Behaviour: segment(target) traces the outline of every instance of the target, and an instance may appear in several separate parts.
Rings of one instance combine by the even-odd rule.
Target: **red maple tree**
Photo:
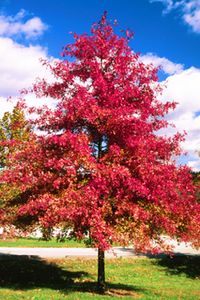
[[[200,207],[194,196],[194,190],[189,169],[185,166],[176,166],[175,157],[181,153],[179,144],[183,137],[179,134],[169,137],[158,135],[157,131],[169,125],[164,117],[170,109],[175,109],[175,104],[171,102],[163,103],[158,100],[159,86],[157,82],[157,70],[151,65],[146,65],[141,62],[138,55],[133,52],[129,46],[130,33],[125,37],[117,36],[104,14],[100,22],[92,26],[91,35],[74,35],[74,43],[66,46],[63,52],[64,60],[51,63],[45,62],[55,77],[55,82],[51,83],[42,80],[33,85],[32,91],[39,97],[52,97],[56,103],[53,109],[46,107],[40,109],[32,108],[31,112],[37,113],[38,117],[31,122],[44,133],[29,141],[25,147],[10,157],[10,167],[1,174],[1,181],[17,187],[20,191],[17,199],[17,210],[15,218],[26,223],[37,224],[47,229],[58,227],[65,229],[70,228],[76,237],[81,239],[89,234],[93,246],[98,248],[98,281],[101,291],[105,286],[104,261],[104,252],[115,242],[125,245],[133,244],[136,251],[169,251],[161,236],[166,235],[181,241],[189,241],[198,246],[199,236],[199,217]]]

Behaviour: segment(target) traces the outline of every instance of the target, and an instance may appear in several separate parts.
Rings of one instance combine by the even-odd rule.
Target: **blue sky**
[[[13,106],[5,101],[6,97],[10,95],[16,99],[19,90],[30,85],[38,75],[45,76],[45,72],[38,61],[41,56],[48,59],[58,58],[63,46],[72,41],[71,31],[81,33],[90,31],[91,24],[99,20],[102,14],[106,10],[110,20],[118,19],[119,29],[132,29],[135,35],[130,45],[135,52],[140,52],[142,60],[146,63],[152,62],[156,66],[160,65],[163,71],[159,72],[160,81],[165,87],[161,101],[174,100],[178,102],[177,110],[167,117],[173,121],[180,132],[185,130],[189,133],[182,148],[188,152],[188,156],[183,160],[195,169],[200,169],[200,160],[195,150],[200,150],[200,44],[200,0],[181,0],[177,1],[169,0],[78,0],[71,1],[57,0],[30,1],[25,0],[0,0],[0,65],[1,79],[0,86],[1,114]]]
[[[24,0],[1,0],[0,4],[1,14],[14,16],[23,8],[26,12],[25,20],[35,16],[39,17],[48,27],[39,41],[43,45],[48,47],[49,55],[58,56],[62,47],[71,40],[69,32],[74,31],[78,33],[89,32],[91,24],[97,21],[105,10],[108,12],[108,17],[112,20],[117,19],[122,29],[131,28],[135,33],[135,37],[131,44],[135,51],[138,51],[143,53],[152,52],[162,57],[163,56],[175,62],[183,64],[187,67],[192,65],[200,68],[199,50],[200,46],[200,34],[194,32],[191,27],[182,20],[181,15],[181,9],[174,9],[167,13],[164,11],[165,5],[168,1],[130,0],[77,0],[73,1],[55,0],[30,1]],[[32,40],[31,43],[38,43],[38,40]]]

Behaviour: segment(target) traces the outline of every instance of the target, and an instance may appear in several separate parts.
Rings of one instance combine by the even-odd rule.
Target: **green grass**
[[[0,239],[0,247],[57,247],[61,248],[65,247],[70,248],[77,247],[75,248],[86,247],[84,242],[74,240],[70,239],[65,241],[66,242],[57,242],[54,238],[49,241],[33,238],[17,238],[13,239],[5,239],[7,240]]]
[[[101,299],[105,300],[120,299],[144,299],[148,300],[155,299],[171,300],[179,299],[192,300],[200,299],[200,256],[179,256],[172,258],[167,257],[157,258],[119,258],[106,260],[106,276],[108,289],[105,295],[98,295],[96,287],[96,260],[79,258],[75,259],[43,260],[36,257],[20,257],[8,255],[2,255],[0,258],[0,299],[9,300],[19,299],[40,300],[62,300],[66,299],[73,300],[79,300],[83,299],[90,300]]]

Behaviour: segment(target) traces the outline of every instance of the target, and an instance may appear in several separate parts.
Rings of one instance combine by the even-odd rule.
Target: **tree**
[[[56,101],[55,109],[44,107],[40,109],[32,108],[28,111],[39,116],[31,122],[44,134],[37,136],[37,142],[27,144],[25,148],[10,157],[11,166],[1,174],[1,181],[18,186],[21,192],[18,202],[17,219],[23,221],[39,224],[48,230],[56,226],[66,229],[70,228],[76,237],[80,239],[89,234],[93,246],[98,247],[98,286],[101,291],[105,290],[104,252],[115,242],[125,245],[133,243],[136,251],[155,252],[161,250],[168,251],[169,248],[162,239],[162,234],[177,238],[181,241],[190,241],[199,247],[199,216],[200,208],[194,197],[194,189],[187,166],[176,166],[175,157],[181,153],[179,142],[184,138],[179,134],[169,137],[158,135],[156,131],[167,126],[167,121],[163,118],[168,111],[175,108],[175,103],[161,103],[157,98],[160,88],[157,82],[156,69],[151,65],[145,66],[128,45],[130,31],[123,37],[116,35],[104,14],[100,22],[92,26],[91,35],[74,35],[74,43],[66,46],[62,54],[66,59],[52,63],[44,62],[51,70],[55,78],[54,84],[41,80],[34,84],[31,90],[38,97],[51,97]]]
[[[27,141],[29,139],[30,131],[30,127],[25,119],[25,116],[23,111],[16,105],[11,113],[9,112],[5,112],[1,120],[0,121],[0,167],[3,168],[6,166],[6,162],[8,158],[9,154],[17,150],[15,148],[19,148],[20,142],[23,143],[23,141]]]
[[[9,156],[10,156],[18,151],[20,151],[29,140],[31,135],[31,127],[25,118],[24,112],[22,111],[18,105],[16,105],[11,112],[5,112],[0,122],[0,169],[12,168],[12,165],[9,164]],[[16,186],[12,184],[0,184],[0,222],[2,226],[6,226],[6,224],[11,224],[15,215],[15,209],[9,205],[10,201],[14,198],[20,193],[20,189]],[[11,235],[11,227],[9,227],[9,235]],[[4,235],[6,231],[6,227],[4,227]]]
[[[195,190],[195,196],[198,202],[200,203],[200,172],[198,171],[193,171],[192,174],[193,183],[196,189]]]

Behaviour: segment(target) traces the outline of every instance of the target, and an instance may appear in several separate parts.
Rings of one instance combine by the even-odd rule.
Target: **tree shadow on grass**
[[[97,285],[93,278],[87,273],[83,271],[77,272],[67,270],[55,263],[44,260],[36,256],[14,255],[0,254],[0,287],[7,288],[14,290],[25,290],[39,288],[48,288],[54,290],[58,290],[62,293],[66,294],[76,292],[83,292],[98,293]],[[135,295],[145,290],[142,290],[133,286],[120,284],[115,284],[109,283],[107,286],[108,290],[105,294],[112,296],[116,295],[119,296],[126,296]]]
[[[29,289],[37,287],[46,287],[54,289],[62,289],[66,288],[72,284],[75,279],[79,279],[83,276],[87,276],[88,274],[84,272],[75,272],[67,271],[63,269],[54,263],[50,263],[36,256],[28,256],[24,255],[20,256],[16,255],[8,255],[0,254],[0,287],[7,287],[15,289]]]
[[[185,274],[187,277],[192,278],[200,278],[200,255],[191,255],[177,254],[171,257],[167,255],[163,255],[158,257],[156,261],[156,264],[161,266],[164,267],[168,274],[177,275]]]

